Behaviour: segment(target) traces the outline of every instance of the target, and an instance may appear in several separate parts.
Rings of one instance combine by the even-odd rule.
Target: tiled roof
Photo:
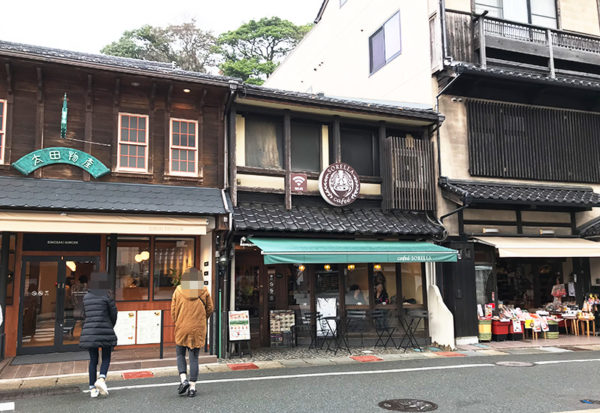
[[[600,217],[597,217],[580,226],[577,230],[580,236],[588,238],[592,237],[596,238],[600,236]]]
[[[199,81],[214,81],[227,85],[229,81],[235,81],[240,80],[234,78],[190,71],[183,70],[179,68],[173,67],[171,63],[167,63],[128,58],[98,54],[85,53],[24,44],[0,41],[0,55],[14,55],[26,58],[50,60],[56,61],[69,62],[73,64],[90,65],[109,68],[119,68],[125,70],[134,70],[146,72],[149,74],[166,75],[175,75],[182,78]]]
[[[488,67],[484,68],[478,65],[465,63],[460,62],[452,66],[457,73],[475,73],[497,77],[501,77],[516,80],[531,81],[540,83],[551,84],[558,86],[600,89],[600,82],[575,77],[559,76],[552,78],[543,73],[530,71],[519,68],[511,69],[513,68]]]
[[[501,183],[478,181],[467,181],[451,180],[441,177],[439,184],[443,190],[458,196],[463,204],[482,203],[529,204],[552,206],[562,206],[586,208],[600,206],[600,194],[593,192],[592,187],[572,187]]]
[[[41,179],[14,177],[0,177],[0,208],[72,211],[142,213],[175,214],[223,214],[227,213],[224,207],[221,189],[194,187],[142,184],[116,183],[108,182]]]
[[[409,106],[400,102],[394,104],[390,102],[384,103],[372,101],[362,100],[358,98],[350,98],[334,97],[321,94],[306,93],[279,89],[269,88],[268,87],[244,84],[241,89],[239,95],[240,97],[257,95],[256,96],[273,98],[282,100],[286,100],[337,107],[346,107],[352,109],[418,118],[432,122],[442,121],[445,117],[432,109],[428,109]]]
[[[389,212],[374,208],[343,208],[308,206],[295,206],[289,211],[281,204],[242,202],[234,210],[234,228],[238,231],[265,231],[288,232],[327,233],[377,235],[435,235],[443,233],[443,227],[429,221],[425,213],[393,210]]]

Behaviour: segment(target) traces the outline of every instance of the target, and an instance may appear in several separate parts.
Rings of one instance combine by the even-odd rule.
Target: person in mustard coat
[[[202,277],[199,270],[193,268],[186,271],[181,278],[181,284],[176,288],[172,298],[171,309],[172,318],[175,324],[175,335],[177,366],[180,376],[180,384],[178,388],[178,394],[183,395],[187,393],[187,397],[196,397],[196,391],[195,387],[198,376],[198,357],[200,349],[205,345],[207,326],[207,320],[213,312],[213,303],[208,289],[203,284]],[[190,375],[188,382],[187,376],[186,351],[189,355]]]

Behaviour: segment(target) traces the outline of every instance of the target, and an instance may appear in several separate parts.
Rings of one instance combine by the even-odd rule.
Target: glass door
[[[60,257],[52,256],[50,257],[24,257],[22,269],[21,304],[18,353],[23,354],[42,353],[58,351],[68,351],[77,349],[83,320],[83,296],[87,289],[87,282],[92,271],[96,271],[98,267],[98,257]]]

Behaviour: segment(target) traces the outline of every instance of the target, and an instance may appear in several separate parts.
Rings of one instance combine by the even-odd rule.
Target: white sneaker
[[[106,396],[109,394],[106,383],[104,379],[101,378],[97,380],[94,385],[97,390],[103,395]]]
[[[99,390],[96,388],[90,390],[90,396],[91,398],[95,398],[98,397],[99,393]]]

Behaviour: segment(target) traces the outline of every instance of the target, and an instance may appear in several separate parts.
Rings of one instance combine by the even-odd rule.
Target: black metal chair
[[[391,341],[395,348],[397,347],[396,343],[393,337],[396,328],[389,325],[389,310],[377,309],[372,311],[372,317],[376,332],[378,337],[374,347],[381,345],[386,349],[388,344]]]
[[[314,348],[318,348],[317,333],[316,335],[317,328],[316,324],[321,317],[321,314],[317,312],[304,312],[299,320],[301,321],[293,327],[294,336],[294,340],[297,346],[297,340],[299,332],[307,332],[309,335],[311,340],[309,345],[309,349]]]
[[[360,333],[361,347],[364,347],[364,334],[368,329],[368,323],[367,310],[359,310],[351,309],[346,311],[346,329],[345,327],[346,338],[348,333]]]
[[[400,318],[400,322],[405,334],[397,348],[398,349],[402,348],[406,351],[408,347],[417,348],[422,351],[421,347],[418,343],[415,334],[422,321],[428,318],[428,310],[412,309],[414,310],[406,310],[404,316]]]

